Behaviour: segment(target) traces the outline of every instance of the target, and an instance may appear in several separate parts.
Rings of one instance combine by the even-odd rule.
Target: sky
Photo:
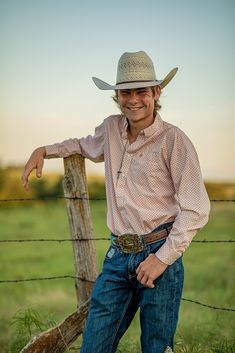
[[[111,84],[115,83],[118,58],[125,52],[146,51],[154,62],[157,79],[163,79],[172,68],[179,67],[177,75],[163,91],[160,100],[162,105],[161,114],[162,119],[179,127],[188,135],[197,150],[204,180],[235,182],[234,136],[235,130],[234,70],[235,56],[234,34],[235,30],[235,2],[231,0],[163,0],[134,0],[85,0],[0,0],[0,44],[1,48],[0,63],[0,159],[1,165],[24,164],[36,147],[62,141],[68,138],[85,136],[93,133],[95,128],[109,115],[118,113],[118,109],[111,98],[113,91],[100,91],[93,83],[91,77],[95,76]],[[63,160],[57,159],[45,161],[45,171],[58,171],[63,173]],[[87,172],[104,174],[103,164],[87,163]]]

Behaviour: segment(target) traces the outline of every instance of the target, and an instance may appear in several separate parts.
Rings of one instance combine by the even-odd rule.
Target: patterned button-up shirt
[[[174,221],[173,227],[163,246],[157,251],[156,256],[163,262],[170,265],[185,251],[197,231],[207,223],[210,205],[207,193],[203,182],[197,154],[189,138],[177,127],[162,120],[158,113],[153,124],[140,132],[135,142],[129,143],[127,135],[128,120],[122,115],[114,115],[107,118],[95,130],[95,135],[77,139],[70,139],[63,142],[46,146],[47,158],[66,157],[73,154],[79,153],[95,162],[105,162],[106,191],[107,199],[107,225],[112,232],[117,235],[128,233],[147,234],[163,223]]]

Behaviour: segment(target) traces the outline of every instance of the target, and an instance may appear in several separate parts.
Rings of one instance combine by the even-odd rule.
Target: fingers
[[[140,283],[146,287],[150,288],[154,288],[155,287],[153,282],[154,280],[154,278],[153,278],[147,274],[143,271],[140,271],[138,275],[137,274],[137,279]]]
[[[144,274],[140,273],[137,277],[137,280],[144,286],[149,288],[153,288],[155,287],[154,282],[153,284],[154,279],[150,277],[146,274]]]
[[[147,268],[146,270],[144,263],[143,265],[143,261],[138,267],[136,271],[137,275],[137,280],[144,286],[150,288],[154,288],[155,286],[153,282],[155,278],[149,272]]]
[[[35,168],[36,170],[36,175],[39,179],[41,177],[42,173],[43,163],[44,165],[45,148],[43,147],[36,149],[32,154],[25,166],[21,179],[23,187],[27,190],[28,190],[28,179],[31,173]]]
[[[156,287],[155,286],[153,282],[165,271],[168,266],[159,260],[155,255],[156,254],[150,254],[145,260],[141,262],[136,270],[137,278],[138,281],[146,287],[152,288]]]
[[[22,180],[23,187],[27,190],[28,190],[28,178],[31,173],[34,168],[35,170],[35,166],[29,165],[31,166],[27,165],[26,166],[23,173],[21,180]]]
[[[39,179],[42,175],[42,170],[44,162],[44,160],[42,159],[40,160],[39,161],[36,168],[36,175]]]
[[[22,182],[23,187],[27,190],[28,190],[28,178],[26,174],[24,173],[22,176],[21,180]]]

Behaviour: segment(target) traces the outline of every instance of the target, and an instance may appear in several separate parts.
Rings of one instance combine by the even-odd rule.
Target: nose
[[[131,92],[129,98],[129,103],[133,105],[136,105],[138,101],[136,92]]]

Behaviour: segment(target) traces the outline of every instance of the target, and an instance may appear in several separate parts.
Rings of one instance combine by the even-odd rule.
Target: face
[[[118,100],[119,105],[122,112],[128,119],[130,123],[136,124],[141,122],[148,125],[152,124],[154,117],[154,108],[155,100],[159,99],[160,93],[160,87],[156,87],[153,89],[150,87],[143,88],[131,89],[118,90],[117,94]]]

